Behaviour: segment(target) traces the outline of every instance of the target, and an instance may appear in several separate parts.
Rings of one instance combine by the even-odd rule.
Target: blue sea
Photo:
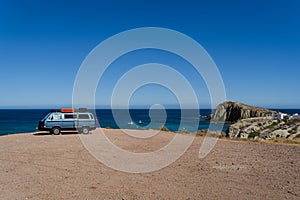
[[[190,110],[170,109],[166,109],[165,113],[167,117],[163,117],[164,112],[160,110],[150,112],[152,119],[150,118],[148,109],[130,109],[129,111],[133,124],[127,124],[131,121],[126,116],[126,110],[114,110],[114,112],[109,109],[97,109],[96,112],[100,127],[117,129],[117,128],[140,129],[159,129],[160,125],[164,125],[171,131],[177,131],[184,130],[190,132],[195,132],[196,130],[207,129],[209,126],[209,121],[203,119],[201,116],[206,116],[212,113],[210,109],[201,109],[200,111]],[[0,109],[0,135],[5,135],[9,134],[33,132],[35,131],[39,121],[50,112],[50,109]],[[272,109],[290,114],[296,113],[300,113],[300,109]],[[118,122],[117,124],[112,113],[115,113],[118,117]],[[223,131],[226,131],[228,124],[225,124]],[[180,117],[182,113],[185,117]],[[196,123],[199,119],[198,127]],[[142,124],[137,123],[141,120]]]

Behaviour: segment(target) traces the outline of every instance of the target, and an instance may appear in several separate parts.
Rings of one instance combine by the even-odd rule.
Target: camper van
[[[78,133],[88,134],[90,131],[95,130],[98,123],[98,121],[91,112],[88,112],[88,110],[84,108],[80,108],[77,112],[73,109],[69,109],[53,110],[48,114],[40,121],[39,120],[38,130],[45,131],[50,131],[50,133],[57,135],[61,133],[61,131],[67,130],[71,130],[78,131]]]

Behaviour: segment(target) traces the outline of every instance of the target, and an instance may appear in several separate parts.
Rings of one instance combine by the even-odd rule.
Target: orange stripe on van
[[[72,112],[70,113],[74,112],[74,109],[70,108],[63,108],[62,107],[61,112],[65,113],[69,113]]]

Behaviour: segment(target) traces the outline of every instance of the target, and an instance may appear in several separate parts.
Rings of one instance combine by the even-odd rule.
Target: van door
[[[64,114],[63,115],[62,128],[65,129],[75,129],[75,122],[77,119],[77,115],[74,113],[66,113]]]
[[[62,117],[61,113],[53,113],[46,119],[45,123],[45,127],[48,128],[52,129],[54,127],[62,127]]]

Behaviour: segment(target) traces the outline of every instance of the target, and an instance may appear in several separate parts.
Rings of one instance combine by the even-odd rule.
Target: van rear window
[[[79,119],[90,119],[88,114],[79,114]]]

